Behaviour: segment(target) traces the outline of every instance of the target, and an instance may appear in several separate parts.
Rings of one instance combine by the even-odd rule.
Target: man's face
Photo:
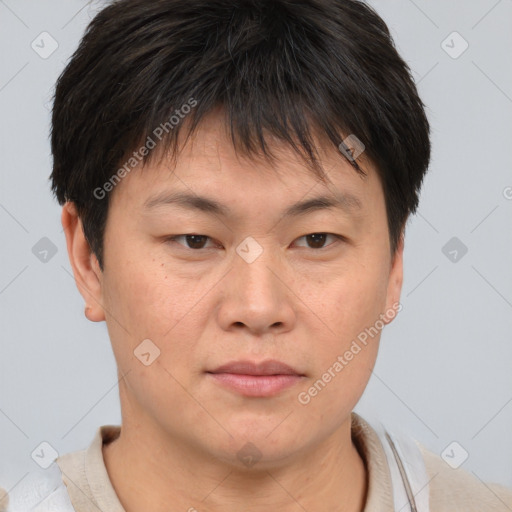
[[[391,262],[384,196],[376,171],[365,163],[367,178],[363,178],[334,149],[322,154],[322,163],[333,184],[320,182],[293,151],[280,145],[275,170],[266,161],[238,158],[217,117],[210,116],[180,155],[175,169],[162,165],[133,170],[117,186],[112,194],[104,240],[104,273],[97,272],[101,287],[98,301],[102,304],[120,373],[126,375],[121,390],[123,424],[136,424],[145,432],[162,433],[190,448],[233,463],[245,442],[251,442],[268,461],[294,457],[326,439],[342,427],[349,428],[350,414],[365,389],[377,355],[383,313],[396,311],[402,280],[402,247]],[[295,369],[302,376],[280,378],[285,387],[278,389],[275,378],[267,378],[268,389],[254,378],[220,377],[210,373],[223,364],[240,360],[258,362],[277,359]],[[223,207],[224,213],[207,211],[162,199],[176,193],[210,199]],[[343,194],[358,199],[346,202],[344,208],[311,208],[284,215],[294,205],[322,196],[334,201]],[[360,333],[373,326],[364,344]]]

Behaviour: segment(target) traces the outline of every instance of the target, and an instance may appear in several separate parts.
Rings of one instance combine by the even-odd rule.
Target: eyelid
[[[325,250],[332,246],[336,244],[336,242],[341,242],[346,241],[345,237],[341,236],[343,235],[338,235],[334,233],[326,232],[312,232],[297,238],[294,241],[302,239],[314,234],[326,234],[324,235],[335,237],[336,241],[317,249],[301,246],[299,247],[304,247],[305,249],[309,249],[318,252]]]
[[[338,242],[345,242],[348,240],[344,236],[333,233],[327,232],[318,231],[316,232],[311,232],[296,238],[293,242],[296,242],[297,240],[304,239],[311,235],[317,234],[322,234],[333,237],[337,240],[323,247],[317,248],[313,248],[302,246],[298,246],[304,248],[309,249],[315,252],[319,252],[327,249]],[[174,235],[164,238],[164,242],[175,242],[179,245],[184,249],[195,252],[211,249],[213,247],[204,247],[199,249],[195,249],[187,247],[183,244],[176,242],[177,237],[178,238],[190,236],[197,236],[206,238],[210,241],[218,246],[221,245],[212,238],[212,237],[198,233],[184,233],[186,234]]]
[[[164,243],[171,242],[175,242],[184,249],[196,252],[212,248],[211,247],[207,247],[199,249],[194,249],[190,248],[183,244],[176,242],[176,239],[189,236],[198,236],[207,238],[210,241],[214,243],[218,246],[219,244],[212,237],[198,233],[186,233],[182,234],[169,236],[164,238]]]

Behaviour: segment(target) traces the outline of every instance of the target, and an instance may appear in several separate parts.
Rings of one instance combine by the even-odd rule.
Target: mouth
[[[212,377],[215,381],[224,387],[244,396],[257,397],[269,397],[274,396],[302,381],[306,377],[303,373],[279,361],[273,360],[269,360],[257,363],[250,361],[236,361],[228,363],[206,373]]]

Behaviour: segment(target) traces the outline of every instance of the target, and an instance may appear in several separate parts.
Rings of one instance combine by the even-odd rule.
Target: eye
[[[206,249],[209,247],[205,247],[206,242],[212,239],[206,235],[196,234],[184,234],[169,237],[165,240],[168,242],[175,242],[185,246],[185,248],[196,250]],[[310,233],[312,234],[304,235],[296,240],[306,240],[307,248],[314,249],[321,249],[325,247],[326,240],[330,237],[334,238],[335,242],[327,245],[327,247],[339,241],[344,239],[342,236],[329,233]],[[182,238],[185,242],[184,244],[180,242]]]
[[[324,248],[325,241],[329,236],[332,237],[338,241],[344,238],[341,236],[329,233],[312,233],[299,238],[297,240],[305,239],[308,242],[310,242],[314,245],[307,248],[320,249]],[[328,245],[333,245],[332,243]]]
[[[204,247],[206,240],[211,239],[208,236],[199,234],[184,234],[170,237],[165,240],[171,242],[177,241],[180,239],[184,239],[186,244],[186,248],[197,250],[206,248]]]

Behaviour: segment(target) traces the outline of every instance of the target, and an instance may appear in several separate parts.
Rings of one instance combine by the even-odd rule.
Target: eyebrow
[[[161,192],[161,193],[151,196],[145,201],[143,207],[145,211],[149,211],[157,207],[170,205],[180,207],[191,210],[198,210],[213,215],[228,217],[232,215],[231,209],[227,206],[220,203],[214,199],[185,192]],[[359,198],[347,192],[337,192],[336,195],[320,196],[298,202],[288,207],[283,213],[283,217],[297,217],[315,211],[330,209],[340,209],[350,214],[362,209],[362,204]]]

